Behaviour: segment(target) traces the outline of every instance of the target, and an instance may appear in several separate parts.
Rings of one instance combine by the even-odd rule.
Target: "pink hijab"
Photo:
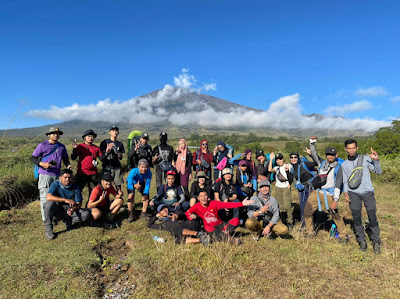
[[[180,139],[178,143],[178,149],[179,147],[179,142],[184,142],[185,145],[184,148],[178,155],[176,163],[176,168],[177,172],[182,174],[183,176],[185,173],[186,165],[187,147],[187,143],[185,139]]]

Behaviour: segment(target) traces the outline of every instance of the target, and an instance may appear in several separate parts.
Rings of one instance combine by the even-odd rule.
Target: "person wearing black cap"
[[[275,173],[276,178],[275,183],[276,198],[278,202],[280,211],[280,216],[282,220],[289,228],[293,228],[293,216],[292,201],[290,188],[292,181],[293,183],[292,165],[284,163],[284,159],[283,155],[279,152],[276,156],[273,152],[270,155],[271,163],[270,161],[269,170],[271,173]],[[277,166],[273,167],[272,162],[275,159]]]
[[[102,175],[102,178],[100,184],[94,188],[90,195],[90,197],[87,206],[90,210],[94,220],[99,220],[103,216],[108,216],[106,222],[105,220],[105,225],[114,229],[116,226],[114,219],[116,215],[122,206],[123,200],[121,196],[121,191],[117,192],[112,185],[113,179],[111,173],[107,172]],[[114,200],[110,202],[110,195],[114,195]]]
[[[123,183],[123,179],[121,169],[121,164],[120,160],[122,160],[125,152],[124,146],[121,142],[117,140],[119,133],[119,128],[116,126],[111,126],[109,133],[111,138],[103,140],[100,144],[100,149],[103,155],[102,161],[103,163],[102,174],[106,173],[106,172],[110,173],[114,181],[115,187],[116,185],[117,190],[122,192],[121,186]]]
[[[75,139],[72,145],[73,151],[71,155],[71,159],[75,160],[79,157],[78,163],[76,179],[76,183],[81,189],[83,192],[84,187],[88,185],[89,193],[90,194],[92,190],[98,183],[97,163],[96,159],[99,157],[104,157],[99,147],[93,144],[93,142],[97,135],[93,130],[90,129],[85,131],[82,137],[85,141],[81,144],[77,144]]]
[[[172,146],[167,144],[168,136],[166,132],[161,132],[159,137],[160,143],[158,146],[153,149],[152,157],[153,155],[152,161],[156,166],[155,175],[156,173],[156,185],[158,190],[161,185],[165,183],[165,176],[166,172],[172,169],[172,159],[173,161],[174,150]]]
[[[136,139],[131,149],[128,154],[128,159],[130,160],[130,164],[132,168],[134,168],[138,167],[138,163],[140,159],[145,159],[147,160],[149,164],[148,163],[149,168],[153,167],[152,158],[152,148],[148,143],[149,139],[149,135],[148,133],[144,133],[140,136],[139,140]]]
[[[256,167],[257,169],[257,180],[258,182],[262,180],[267,180],[271,181],[271,177],[270,172],[268,168],[269,164],[269,161],[265,155],[263,150],[257,150],[256,153],[256,158],[259,162]]]
[[[333,200],[336,183],[336,177],[340,167],[343,162],[343,159],[338,158],[337,150],[333,147],[328,147],[325,151],[326,159],[321,158],[318,154],[316,148],[317,136],[312,136],[310,139],[310,149],[306,148],[306,152],[312,157],[317,166],[319,176],[312,180],[313,190],[310,194],[306,203],[304,213],[305,229],[306,229],[305,233],[307,237],[315,235],[314,229],[313,216],[318,208],[321,213],[321,203],[323,203],[326,209],[332,216],[339,234],[339,242],[344,243],[348,243],[348,237],[346,234],[346,230],[344,222],[338,210],[338,200]]]

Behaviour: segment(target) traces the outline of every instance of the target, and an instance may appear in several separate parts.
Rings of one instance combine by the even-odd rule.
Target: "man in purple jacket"
[[[69,170],[71,167],[66,149],[64,145],[58,142],[59,137],[64,133],[58,129],[60,128],[51,127],[46,134],[49,139],[39,144],[33,153],[31,159],[32,162],[39,167],[38,174],[39,172],[39,177],[38,186],[40,197],[42,220],[45,221],[43,206],[46,201],[46,196],[51,184],[60,176],[61,160]]]

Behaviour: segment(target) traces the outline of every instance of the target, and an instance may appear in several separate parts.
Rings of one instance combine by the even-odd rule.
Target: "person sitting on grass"
[[[207,181],[208,177],[206,175],[204,171],[201,171],[197,172],[196,177],[194,181],[191,186],[190,201],[190,205],[191,207],[195,205],[196,204],[198,200],[198,196],[201,191],[206,191],[208,195],[208,197],[212,199],[214,197],[214,193],[211,185],[207,183]]]
[[[189,207],[189,203],[185,199],[184,193],[181,186],[176,184],[176,178],[177,176],[175,171],[171,170],[166,173],[166,177],[167,183],[159,187],[156,196],[151,200],[150,205],[157,209],[160,204],[163,204],[167,206],[171,212],[175,212],[182,213],[186,211]]]
[[[87,206],[91,211],[92,216],[94,220],[98,220],[102,218],[102,216],[108,216],[104,224],[107,227],[116,228],[116,223],[115,225],[114,219],[123,204],[122,193],[121,191],[116,191],[112,185],[113,179],[111,173],[107,172],[103,174],[100,184],[93,189],[88,202]],[[111,202],[109,198],[110,194],[114,196],[114,200]]]
[[[287,226],[283,224],[280,220],[279,215],[279,207],[277,202],[275,198],[270,195],[270,182],[267,180],[261,180],[259,183],[259,190],[258,194],[251,197],[252,203],[248,208],[248,218],[245,223],[246,228],[255,235],[254,238],[257,242],[261,235],[271,236],[272,235],[276,235],[280,236],[287,235],[289,232]]]
[[[200,223],[195,220],[187,220],[183,221],[178,219],[178,215],[170,212],[167,206],[162,204],[157,207],[157,214],[148,222],[147,227],[152,229],[165,230],[171,233],[171,234],[175,239],[175,243],[180,244],[184,242],[188,244],[195,244],[202,243],[203,245],[207,245],[210,243],[210,239],[208,235],[200,231]]]
[[[185,214],[188,220],[193,220],[199,217],[203,220],[204,230],[210,235],[212,242],[221,241],[227,241],[232,244],[237,245],[241,244],[240,238],[233,237],[234,231],[240,222],[238,218],[231,219],[229,222],[223,222],[220,217],[218,211],[222,209],[229,209],[252,205],[253,201],[246,199],[241,202],[223,202],[214,200],[210,201],[206,191],[201,191],[198,198],[199,202],[189,209]]]
[[[145,159],[138,160],[138,167],[133,169],[130,171],[127,179],[128,199],[128,209],[129,213],[128,222],[133,222],[134,218],[135,198],[135,190],[138,190],[142,195],[142,199],[143,205],[141,214],[140,218],[147,220],[149,220],[150,216],[147,212],[149,197],[150,186],[152,177],[152,173],[148,167],[149,162]]]
[[[57,219],[63,219],[66,225],[66,230],[72,229],[72,223],[83,223],[90,219],[90,211],[86,209],[81,209],[82,200],[82,196],[80,188],[72,182],[73,177],[71,169],[63,169],[60,174],[59,180],[52,183],[48,192],[44,206],[44,213],[45,217],[44,224],[46,232],[46,238],[50,240],[55,238],[56,236],[53,231],[53,218],[57,216]]]

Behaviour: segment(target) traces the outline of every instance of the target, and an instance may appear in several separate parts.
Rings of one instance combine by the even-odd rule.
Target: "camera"
[[[92,160],[92,165],[95,167],[97,167],[98,163],[96,160]]]

